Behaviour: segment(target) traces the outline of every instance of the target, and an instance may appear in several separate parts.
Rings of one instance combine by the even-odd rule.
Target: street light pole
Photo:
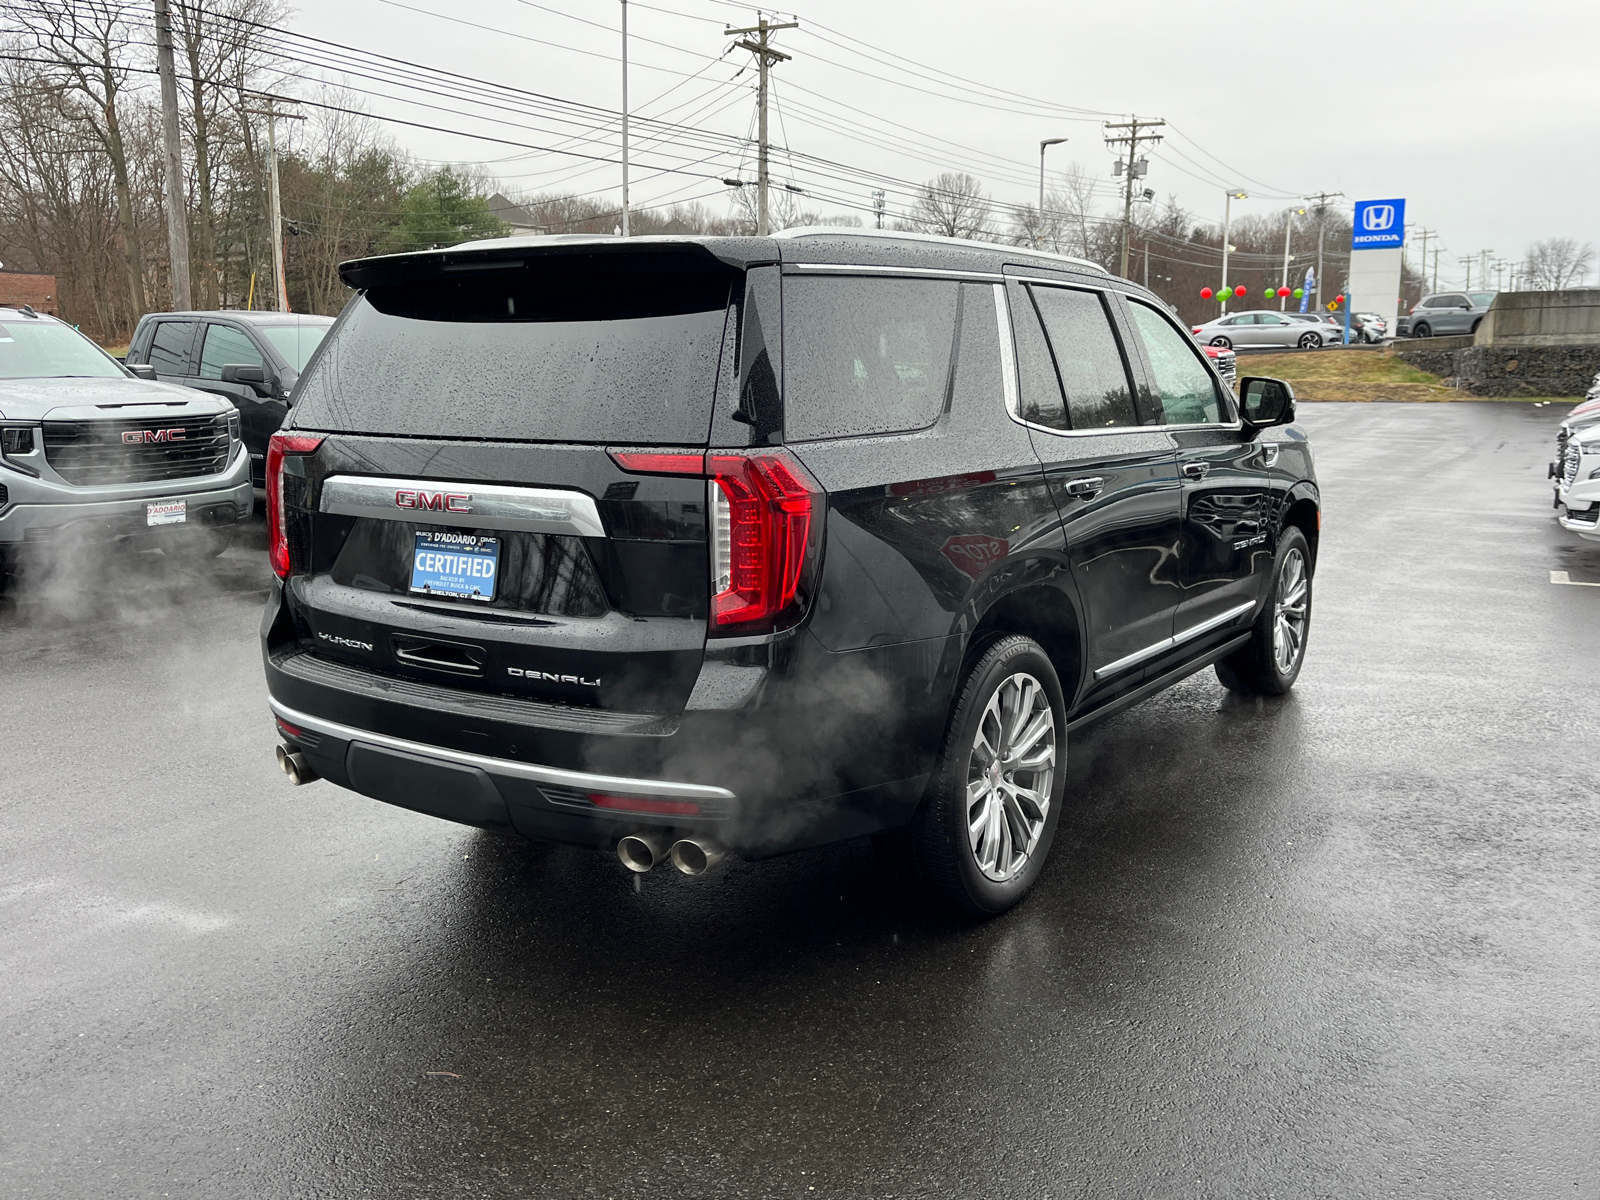
[[[1248,199],[1247,193],[1240,191],[1231,191],[1225,192],[1225,216],[1222,237],[1222,261],[1221,272],[1222,276],[1219,294],[1226,290],[1229,252],[1229,235],[1231,223],[1231,200],[1236,199]],[[1221,313],[1227,313],[1227,303],[1224,299],[1221,303]]]
[[[1040,161],[1039,172],[1039,201],[1038,210],[1039,230],[1036,236],[1036,248],[1042,248],[1042,230],[1044,222],[1045,204],[1045,153],[1048,146],[1066,143],[1068,139],[1063,137],[1041,140],[1039,144]]]

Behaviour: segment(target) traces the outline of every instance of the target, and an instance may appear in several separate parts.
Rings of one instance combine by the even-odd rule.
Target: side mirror
[[[268,387],[265,368],[259,365],[227,364],[221,367],[220,382],[249,385],[259,392],[268,391]]]
[[[145,363],[125,364],[127,370],[137,378],[148,381],[156,381],[157,377],[156,371],[153,365]]]
[[[1295,418],[1294,394],[1289,384],[1281,380],[1268,377],[1246,377],[1239,381],[1241,418],[1247,433],[1252,437],[1261,430],[1269,427],[1292,423]]]

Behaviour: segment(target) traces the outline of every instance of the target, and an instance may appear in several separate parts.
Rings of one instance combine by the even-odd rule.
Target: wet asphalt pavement
[[[869,845],[854,843],[689,879],[661,868],[638,882],[609,857],[502,841],[318,784],[293,790],[277,771],[255,636],[268,573],[263,550],[237,547],[200,573],[153,554],[75,563],[1,601],[0,936],[0,1197],[1600,1197],[1600,587],[1551,584],[1550,571],[1600,584],[1600,545],[1582,549],[1552,523],[1545,469],[1560,408],[1465,402],[1458,405],[1302,405],[1325,494],[1324,533],[1308,662],[1292,696],[1262,703],[1230,700],[1210,671],[1072,741],[1066,819],[1038,890],[1013,913],[981,926],[931,917],[882,878]]]

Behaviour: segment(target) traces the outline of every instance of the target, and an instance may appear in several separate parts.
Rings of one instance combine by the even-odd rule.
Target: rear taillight
[[[712,623],[719,629],[770,621],[778,617],[797,600],[822,489],[797,460],[782,453],[708,455],[712,576]]]
[[[276,433],[270,438],[265,466],[265,483],[269,541],[269,557],[275,573],[280,577],[288,577],[291,563],[287,541],[282,477],[285,457],[291,455],[304,455],[314,453],[325,439],[320,435],[308,435]]]

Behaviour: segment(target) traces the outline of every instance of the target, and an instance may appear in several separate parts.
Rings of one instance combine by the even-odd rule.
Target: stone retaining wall
[[[1420,341],[1396,349],[1397,355],[1406,363],[1440,377],[1449,385],[1481,397],[1548,396],[1580,396],[1586,393],[1600,369],[1600,344],[1577,346],[1478,346],[1455,350],[1436,349]]]

